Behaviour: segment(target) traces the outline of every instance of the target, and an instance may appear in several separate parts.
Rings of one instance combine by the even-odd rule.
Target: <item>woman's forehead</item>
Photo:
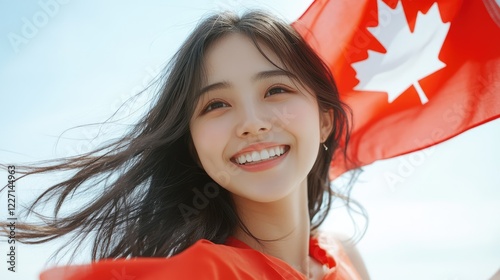
[[[238,33],[234,33],[225,36],[213,43],[208,49],[204,58],[204,66],[206,77],[206,84],[227,80],[232,78],[237,79],[243,76],[248,77],[252,76],[259,72],[272,70],[285,69],[277,54],[264,44],[259,42],[259,48],[265,55],[261,53],[253,41],[247,36]]]

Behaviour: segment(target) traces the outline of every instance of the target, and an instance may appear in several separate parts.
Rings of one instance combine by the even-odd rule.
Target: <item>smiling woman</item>
[[[42,279],[109,279],[119,270],[137,279],[362,279],[356,270],[364,271],[361,262],[353,265],[335,239],[321,237],[316,230],[324,220],[335,197],[345,198],[332,191],[328,177],[329,164],[341,141],[348,142],[348,111],[340,100],[332,75],[322,61],[289,25],[263,12],[253,11],[239,17],[230,13],[217,14],[202,21],[178,51],[167,70],[162,89],[152,107],[128,135],[95,151],[40,167],[17,167],[16,172],[30,174],[70,170],[77,171],[74,176],[51,187],[34,204],[32,210],[43,205],[44,198],[56,199],[55,216],[38,224],[23,224],[18,227],[17,237],[19,241],[41,243],[73,232],[81,240],[95,233],[91,264],[50,269],[42,274]],[[91,203],[66,216],[58,212],[61,205],[67,203],[67,195],[89,185],[94,185],[99,196]]]
[[[203,168],[219,184],[240,198],[263,202],[270,202],[282,199],[298,188],[302,189],[300,195],[307,194],[307,176],[317,158],[320,144],[324,142],[332,129],[333,119],[333,110],[319,113],[318,102],[313,94],[280,69],[284,68],[278,57],[267,48],[261,47],[264,57],[248,37],[238,34],[231,34],[221,39],[208,50],[205,59],[208,89],[198,105],[190,124],[194,145]],[[289,112],[285,120],[277,119],[276,112]],[[275,233],[273,239],[286,233]],[[214,104],[225,104],[213,109]],[[236,163],[238,157],[240,162],[244,160],[244,164]],[[269,152],[274,154],[273,158],[269,158]],[[267,155],[267,161],[261,158]],[[240,207],[245,203],[236,203]],[[219,176],[226,173],[230,176]],[[231,178],[226,183],[225,178]]]

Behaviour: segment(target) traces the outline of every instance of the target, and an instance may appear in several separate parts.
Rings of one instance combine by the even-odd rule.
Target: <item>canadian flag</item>
[[[356,0],[318,0],[292,25],[320,55],[331,68],[342,98],[353,109],[353,129],[348,149],[348,157],[357,165],[366,165],[378,159],[389,158],[421,149],[446,140],[480,124],[497,118],[500,114],[500,9],[495,0],[400,0]],[[330,172],[332,178],[353,167],[344,165],[343,157],[338,153],[332,162]]]

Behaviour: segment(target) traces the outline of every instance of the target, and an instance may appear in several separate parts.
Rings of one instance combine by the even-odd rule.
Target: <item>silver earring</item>
[[[323,146],[325,151],[329,150],[328,149],[328,147],[324,144],[326,143],[322,143]]]

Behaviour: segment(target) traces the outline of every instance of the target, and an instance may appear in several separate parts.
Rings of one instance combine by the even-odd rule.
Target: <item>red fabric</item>
[[[348,156],[359,165],[368,164],[378,159],[388,158],[425,148],[448,139],[468,129],[497,118],[500,114],[500,9],[494,0],[461,1],[457,0],[404,0],[400,1],[392,0],[379,1],[375,0],[338,0],[324,1],[316,0],[293,26],[320,55],[331,68],[343,100],[354,110],[354,124]],[[345,171],[340,154],[335,156],[329,172],[332,178]],[[419,96],[418,89],[423,95]]]
[[[330,269],[335,267],[336,263],[333,257],[328,254],[324,249],[320,247],[318,239],[314,238],[311,238],[309,244],[309,256],[310,256],[320,263],[327,266]],[[226,242],[226,246],[227,245],[244,249],[253,249],[243,242],[233,237],[229,237]]]
[[[56,280],[60,279],[71,280],[142,280],[165,279],[275,279],[306,279],[304,275],[294,269],[286,263],[274,257],[262,253],[253,249],[244,243],[234,238],[229,238],[225,245],[215,244],[207,240],[202,239],[178,255],[168,258],[144,258],[105,260],[87,265],[77,265],[52,268],[43,272],[40,277],[41,280]],[[323,279],[328,280],[342,280],[348,278],[340,278],[335,270],[335,260],[319,247],[317,240],[312,239],[310,250],[311,256],[334,270]]]
[[[319,246],[319,242],[318,239],[312,238],[310,239],[309,248],[309,255],[320,263],[326,265],[330,268],[336,267],[336,263],[333,257],[328,254],[324,249]]]

